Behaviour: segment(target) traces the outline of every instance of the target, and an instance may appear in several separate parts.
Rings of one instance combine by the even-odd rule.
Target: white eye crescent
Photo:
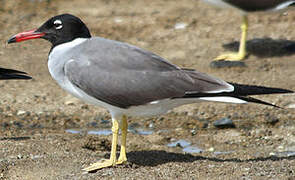
[[[54,24],[55,28],[56,30],[57,28],[57,30],[62,28],[63,26],[62,25],[62,21],[58,19],[56,20],[55,20],[53,24]]]

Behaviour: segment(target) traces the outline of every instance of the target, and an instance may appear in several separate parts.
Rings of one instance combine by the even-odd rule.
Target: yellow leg
[[[106,160],[103,160],[95,163],[88,167],[83,169],[84,170],[90,172],[88,171],[92,171],[100,169],[107,167],[114,166],[116,165],[116,152],[117,142],[118,136],[119,124],[116,118],[114,118],[112,119],[113,123],[112,130],[113,136],[112,141],[112,145],[110,159]]]
[[[127,130],[128,126],[127,121],[127,117],[124,115],[123,115],[121,123],[121,130],[122,134],[121,141],[121,146],[120,155],[118,161],[117,160],[116,164],[121,164],[127,161],[126,150],[126,146]]]
[[[244,16],[243,17],[243,22],[241,26],[242,34],[240,42],[239,52],[237,53],[230,53],[221,55],[214,59],[217,60],[222,60],[235,61],[239,61],[244,59],[246,55],[246,41],[247,37],[248,23],[248,19],[246,15]]]

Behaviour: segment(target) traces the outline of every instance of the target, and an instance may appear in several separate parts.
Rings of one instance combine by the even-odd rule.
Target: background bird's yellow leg
[[[242,59],[241,60],[245,58],[246,54],[246,42],[247,38],[248,24],[248,19],[246,15],[244,16],[243,17],[243,24],[241,26],[242,34],[240,42],[239,53],[239,55]]]
[[[116,152],[117,142],[118,136],[119,124],[116,118],[113,118],[112,121],[113,121],[112,130],[113,137],[112,138],[112,145],[110,159],[106,160],[98,161],[100,162],[95,163],[88,167],[83,169],[84,170],[90,172],[88,171],[92,171],[116,165]]]
[[[246,54],[246,41],[247,37],[248,23],[248,19],[246,15],[244,15],[243,18],[243,22],[241,26],[242,34],[240,42],[239,51],[238,53],[230,53],[221,55],[214,59],[217,60],[221,60],[236,61],[243,60],[245,58]]]
[[[126,150],[126,146],[127,130],[128,126],[127,119],[126,115],[123,115],[121,123],[121,130],[122,134],[121,141],[121,146],[120,155],[118,161],[117,160],[116,164],[121,164],[127,161]]]

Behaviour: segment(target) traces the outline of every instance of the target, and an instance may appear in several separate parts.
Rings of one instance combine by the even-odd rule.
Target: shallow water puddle
[[[112,134],[112,131],[109,129],[102,129],[98,130],[91,130],[87,132],[87,134],[98,135],[103,135],[107,136]]]
[[[234,151],[221,151],[223,152],[219,151],[216,151],[212,154],[217,155],[222,155],[227,154],[234,153]]]
[[[184,148],[183,147],[183,152],[190,153],[199,153],[203,152],[203,150],[195,146],[188,146]]]
[[[182,147],[183,148],[187,146],[191,145],[191,143],[185,140],[181,139],[180,140],[173,142],[172,142],[166,145],[169,147]]]
[[[91,130],[80,130],[72,129],[69,129],[65,130],[65,132],[73,134],[81,134],[83,133],[97,135],[111,135],[112,133],[112,131],[108,129]]]
[[[199,153],[203,152],[203,150],[196,146],[191,146],[191,142],[185,141],[187,140],[180,139],[180,140],[167,144],[168,147],[179,147],[183,148],[182,151],[188,153]]]
[[[65,132],[74,134],[78,134],[82,132],[81,131],[72,129],[69,129],[65,130]]]
[[[65,132],[74,134],[85,133],[93,135],[103,135],[107,136],[112,134],[112,133],[111,129],[106,129],[84,130],[71,129],[67,129],[66,131],[65,129]],[[139,129],[132,129],[134,128],[130,129],[128,127],[128,132],[130,132],[134,134],[145,135],[149,135],[153,134],[154,131],[153,130]]]
[[[291,157],[295,156],[295,151],[284,151],[282,152],[278,152],[274,153],[274,156],[279,157]]]
[[[149,135],[153,134],[154,131],[152,130],[138,129],[132,129],[134,128],[130,129],[128,127],[128,132],[130,132],[134,134],[145,135]]]

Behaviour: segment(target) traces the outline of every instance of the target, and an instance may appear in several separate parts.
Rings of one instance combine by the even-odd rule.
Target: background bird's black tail
[[[21,71],[10,69],[0,68],[0,80],[18,79],[32,79],[30,76],[24,75],[27,74],[27,73]]]
[[[280,107],[267,102],[251,97],[248,96],[251,95],[256,95],[275,94],[294,93],[294,91],[289,90],[285,89],[268,87],[261,86],[243,85],[244,84],[228,83],[234,86],[234,91],[232,92],[211,93],[197,93],[187,94],[181,98],[194,98],[213,97],[231,97],[239,99],[244,101],[267,105],[280,108]]]

